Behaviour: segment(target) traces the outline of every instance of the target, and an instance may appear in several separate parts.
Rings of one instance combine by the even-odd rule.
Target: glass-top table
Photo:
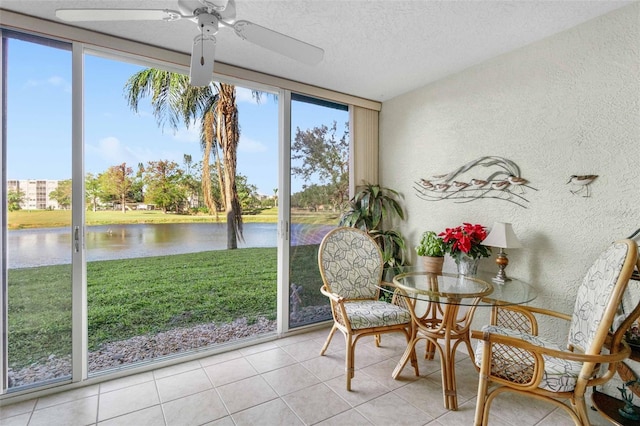
[[[528,303],[537,297],[537,291],[527,283],[517,279],[512,279],[503,284],[492,282],[493,274],[480,272],[474,276],[466,276],[450,273],[444,273],[437,275],[421,271],[400,272],[393,277],[393,283],[405,292],[405,296],[422,301],[454,304],[468,306],[518,305]],[[388,287],[381,287],[382,291],[393,292],[396,288]]]
[[[512,306],[528,303],[536,298],[537,292],[528,284],[517,279],[512,279],[503,284],[498,284],[491,281],[493,275],[481,272],[473,276],[467,276],[450,273],[433,274],[405,267],[392,278],[393,286],[380,285],[381,290],[406,300],[404,304],[410,312],[415,328],[414,337],[394,370],[392,375],[394,379],[399,376],[407,362],[411,359],[418,341],[423,339],[427,341],[426,358],[433,359],[436,349],[441,359],[444,407],[451,410],[457,410],[457,393],[455,379],[455,354],[458,344],[464,343],[471,359],[474,360],[473,348],[471,347],[469,330],[475,309],[482,306],[487,307]],[[438,340],[444,342],[439,345]]]

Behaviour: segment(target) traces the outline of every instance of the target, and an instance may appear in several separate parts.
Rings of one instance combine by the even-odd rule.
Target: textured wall
[[[570,312],[579,282],[594,258],[610,241],[627,236],[640,225],[640,5],[636,3],[526,47],[478,65],[452,76],[384,103],[380,117],[380,182],[403,193],[409,220],[399,225],[410,246],[415,246],[423,230],[439,230],[465,222],[481,223],[490,227],[494,221],[511,222],[525,248],[510,251],[509,273],[532,283],[541,294],[534,305]],[[418,199],[413,187],[419,178],[446,173],[482,156],[506,157],[519,165],[522,174],[538,191],[527,190],[524,195],[529,201],[526,209],[505,201],[482,199],[467,203],[444,201],[431,202]],[[592,185],[590,199],[571,194],[567,180],[574,174],[595,174],[600,176]],[[493,269],[495,265],[492,260],[483,260],[480,269]]]

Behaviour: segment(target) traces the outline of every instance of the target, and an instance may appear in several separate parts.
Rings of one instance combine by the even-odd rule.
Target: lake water
[[[155,256],[189,253],[213,250],[225,250],[227,242],[227,227],[225,223],[189,223],[187,224],[144,224],[89,226],[86,230],[87,261],[92,261]],[[40,229],[14,230],[8,232],[8,243],[9,269],[58,264],[69,264],[71,260],[71,233],[69,228],[44,228]],[[263,247],[277,247],[277,225],[273,223],[249,223],[243,225],[244,242],[238,241],[238,248]],[[291,245],[319,244],[323,236],[335,226],[293,224],[291,231]]]

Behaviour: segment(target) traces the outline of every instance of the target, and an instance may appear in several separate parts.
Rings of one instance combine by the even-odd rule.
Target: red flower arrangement
[[[445,244],[445,251],[451,255],[458,264],[461,256],[465,255],[475,259],[490,256],[490,248],[480,243],[486,238],[487,234],[485,227],[478,224],[463,223],[463,225],[453,228],[448,228],[438,235],[442,238]]]

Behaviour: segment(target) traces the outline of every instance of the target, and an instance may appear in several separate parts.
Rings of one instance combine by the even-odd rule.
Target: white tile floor
[[[394,425],[472,425],[477,383],[477,374],[468,357],[461,353],[456,364],[459,410],[454,412],[444,409],[443,404],[439,360],[420,360],[420,377],[415,377],[411,366],[407,366],[398,380],[392,380],[391,373],[407,344],[401,334],[382,335],[382,347],[376,348],[372,338],[361,339],[356,348],[356,372],[351,392],[345,391],[344,360],[344,340],[339,332],[335,335],[327,354],[321,358],[318,354],[328,333],[326,329],[311,332],[202,359],[6,406],[0,408],[0,425],[215,425]],[[490,424],[498,426],[511,425],[573,425],[563,411],[548,404],[507,394],[497,398],[491,411]],[[592,412],[592,424],[608,425],[596,412]]]

